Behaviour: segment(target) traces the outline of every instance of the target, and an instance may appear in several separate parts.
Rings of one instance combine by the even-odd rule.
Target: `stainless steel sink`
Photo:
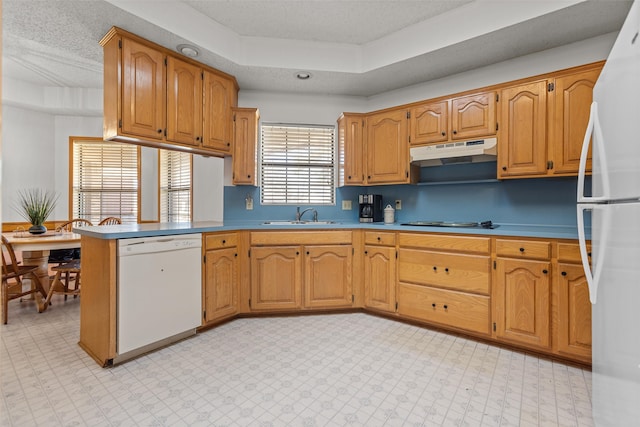
[[[336,222],[334,221],[300,221],[290,220],[288,221],[266,221],[262,224],[267,225],[321,225],[336,224]]]

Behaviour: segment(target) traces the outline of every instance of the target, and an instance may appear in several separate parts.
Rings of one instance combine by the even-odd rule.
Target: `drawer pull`
[[[377,238],[378,241],[381,241],[381,237],[379,235]]]
[[[222,242],[222,244],[226,244],[226,240],[223,239]]]
[[[523,247],[520,247],[519,250],[522,254],[525,250]]]
[[[445,272],[449,272],[449,269],[447,268],[445,268]]]
[[[432,303],[432,307],[435,308],[436,308],[436,304],[434,303]]]
[[[448,309],[448,305],[445,305],[443,306],[446,311]]]
[[[437,271],[437,267],[435,266],[433,266],[433,270],[436,271]]]

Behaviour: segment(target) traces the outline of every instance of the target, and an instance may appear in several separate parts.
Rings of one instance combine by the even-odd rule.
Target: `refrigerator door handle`
[[[598,116],[598,105],[596,101],[593,101],[590,109],[590,115],[582,147],[579,165],[577,192],[577,199],[578,203],[584,203],[608,201],[611,193],[610,188],[608,168],[608,163],[606,160],[603,135]],[[601,170],[602,188],[603,193],[602,196],[584,196],[586,169],[586,165],[590,143],[593,135],[593,148],[597,150],[600,161]]]
[[[596,304],[598,288],[602,269],[597,267],[597,265],[603,265],[604,258],[606,254],[605,250],[606,246],[605,243],[608,239],[608,231],[610,228],[610,210],[604,209],[607,205],[589,204],[577,204],[577,224],[579,245],[583,267],[588,286],[591,304]],[[599,227],[600,233],[597,247],[598,251],[592,259],[596,261],[593,270],[589,264],[589,259],[587,251],[585,230],[584,223],[584,210],[602,210],[603,217],[602,220],[602,227]]]

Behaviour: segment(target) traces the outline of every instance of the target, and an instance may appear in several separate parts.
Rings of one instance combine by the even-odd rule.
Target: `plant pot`
[[[28,230],[30,234],[38,235],[39,234],[44,234],[47,230],[47,228],[43,225],[32,225]]]

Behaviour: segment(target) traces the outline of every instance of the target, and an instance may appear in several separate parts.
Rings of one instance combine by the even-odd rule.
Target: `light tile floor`
[[[79,299],[63,302],[61,295],[45,313],[38,314],[31,303],[10,302],[9,325],[1,326],[0,381],[1,391],[0,426],[193,426],[519,426],[591,426],[591,373],[587,371],[458,337],[364,314],[345,314],[239,319],[143,357],[103,370],[77,346],[79,331]]]

